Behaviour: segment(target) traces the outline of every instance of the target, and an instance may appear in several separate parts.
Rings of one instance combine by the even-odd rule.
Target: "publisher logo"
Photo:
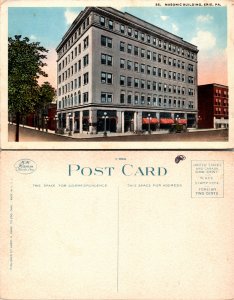
[[[29,159],[21,159],[16,162],[14,166],[17,172],[23,174],[29,174],[33,173],[36,169],[37,167],[35,162]]]

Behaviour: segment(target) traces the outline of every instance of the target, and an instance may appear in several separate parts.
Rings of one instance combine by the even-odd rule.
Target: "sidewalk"
[[[96,134],[93,134],[88,132],[78,133],[72,133],[71,137],[68,133],[63,134],[55,133],[55,131],[51,130],[48,129],[46,132],[45,128],[43,131],[38,129],[38,128],[33,127],[20,124],[20,127],[29,129],[37,131],[55,135],[65,137],[71,139],[89,139],[101,137],[104,137],[104,132],[100,132]],[[108,132],[107,130],[107,137],[121,137],[126,136],[124,137],[131,136],[145,136],[149,135],[148,131],[145,131],[142,133],[126,132],[122,133]],[[202,129],[188,128],[187,133],[203,132],[208,131],[206,132],[223,130],[222,128],[218,129],[210,128],[212,129]],[[150,135],[169,134],[168,130],[165,130],[161,129],[163,130],[151,131]]]

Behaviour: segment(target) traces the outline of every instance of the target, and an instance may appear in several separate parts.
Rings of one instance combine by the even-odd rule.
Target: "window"
[[[139,79],[135,78],[134,81],[134,87],[138,88],[139,86]]]
[[[128,59],[127,64],[127,69],[130,70],[132,69],[132,61],[129,61]]]
[[[83,102],[86,103],[88,102],[88,92],[84,92],[86,93],[83,93]]]
[[[132,77],[127,77],[127,86],[130,87],[132,86]]]
[[[181,79],[181,74],[179,73],[177,73],[177,80],[180,81]]]
[[[120,75],[120,85],[123,86],[125,85],[125,76]]]
[[[122,92],[120,94],[120,102],[122,105],[125,101],[125,94],[126,93]]]
[[[75,79],[74,82],[74,89],[77,89],[77,79]]]
[[[177,67],[180,68],[181,64],[179,59],[177,62]]]
[[[163,47],[166,51],[167,47],[167,44],[164,40]]]
[[[120,31],[123,35],[125,32],[125,26],[121,24],[120,29]]]
[[[134,36],[137,40],[138,38],[138,31],[136,29],[134,32]]]
[[[105,26],[105,18],[102,16],[101,15],[99,21],[101,26]]]
[[[173,59],[173,66],[176,67],[176,59]]]
[[[147,59],[150,59],[151,61],[151,51],[147,50]]]
[[[88,84],[89,78],[89,73],[88,72],[84,74],[83,77],[83,83],[84,85]]]
[[[89,37],[88,36],[84,39],[83,44],[83,48],[86,49],[88,47],[89,43]]]
[[[161,40],[158,40],[158,47],[160,47],[161,49],[162,44]]]
[[[110,30],[113,30],[113,21],[111,20],[109,20],[108,25]]]
[[[125,51],[125,43],[121,41],[120,42],[120,51]]]
[[[157,74],[157,68],[155,67],[153,67],[153,75],[156,76]]]
[[[141,40],[144,41],[145,39],[145,34],[143,33],[141,33]]]
[[[151,42],[151,38],[150,35],[147,35],[147,42],[150,43]]]
[[[83,65],[84,67],[88,65],[89,61],[89,58],[88,54],[84,56],[83,59]]]
[[[141,68],[140,69],[141,73],[145,73],[145,65],[143,64],[141,64]]]
[[[151,81],[147,81],[147,89],[150,90],[151,88]]]
[[[75,73],[77,73],[77,63],[75,63],[74,68]]]
[[[164,92],[167,92],[167,84],[164,84]]]
[[[141,49],[141,57],[144,58],[145,56],[145,50],[143,49]]]
[[[153,61],[156,61],[156,54],[157,53],[153,52]]]
[[[149,94],[147,97],[147,105],[150,105],[151,103],[151,96]]]
[[[182,87],[182,95],[185,95],[185,87]]]
[[[162,84],[160,83],[158,83],[158,91],[162,91]]]
[[[151,73],[151,66],[148,65],[147,68],[147,74],[150,75]]]
[[[131,38],[132,34],[132,28],[129,28],[128,26],[128,36],[130,36]]]
[[[153,45],[156,45],[156,38],[153,38]]]
[[[128,98],[127,103],[130,104],[132,103],[132,94],[128,94]]]
[[[127,51],[130,55],[132,52],[132,45],[130,44],[129,43],[127,47]]]
[[[157,104],[157,98],[154,94],[153,99],[153,106],[156,106]]]
[[[158,76],[161,77],[162,77],[162,69],[160,68],[158,68]]]
[[[136,46],[134,46],[134,55],[138,56],[139,54],[139,48]]]
[[[112,39],[108,37],[102,35],[101,38],[101,45],[109,48],[112,48]]]
[[[144,89],[145,89],[145,80],[143,79],[141,79],[141,88]]]
[[[112,56],[105,54],[101,54],[101,64],[108,65],[108,66],[112,66]]]
[[[166,64],[167,62],[167,56],[163,56],[163,63]]]
[[[78,70],[81,70],[81,60],[79,60],[78,63]]]
[[[101,83],[112,84],[112,74],[111,73],[101,72]]]
[[[135,62],[134,65],[134,70],[135,72],[139,72],[139,66],[138,62]]]
[[[182,82],[185,82],[185,74],[182,74]]]
[[[82,86],[81,85],[81,76],[79,76],[78,79],[78,87]]]
[[[139,94],[135,94],[134,104],[135,103],[137,105],[139,101]]]
[[[171,93],[172,91],[172,86],[170,84],[168,87],[168,92]]]
[[[145,102],[145,95],[143,93],[141,96],[141,104],[144,104]]]
[[[102,92],[101,95],[101,102],[104,103],[111,103],[113,98],[113,95],[110,93]]]
[[[158,62],[160,62],[161,64],[162,58],[161,54],[158,54]]]
[[[173,80],[176,80],[176,72],[173,72]]]
[[[122,59],[121,57],[120,62],[120,68],[125,68],[125,59]]]

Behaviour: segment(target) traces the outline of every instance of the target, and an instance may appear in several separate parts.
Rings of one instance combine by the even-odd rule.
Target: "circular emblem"
[[[37,166],[35,162],[33,160],[29,159],[21,159],[16,162],[14,166],[17,172],[23,174],[30,174],[34,172],[36,170]]]

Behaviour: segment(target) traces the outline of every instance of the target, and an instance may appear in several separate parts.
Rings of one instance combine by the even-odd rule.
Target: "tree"
[[[47,77],[48,75],[41,69],[47,64],[43,61],[46,57],[45,53],[49,52],[44,47],[40,46],[40,42],[30,42],[29,38],[25,37],[22,40],[20,35],[17,35],[13,38],[9,37],[8,42],[8,102],[9,112],[15,115],[16,119],[16,136],[15,141],[19,142],[19,125],[21,116],[33,111],[38,100],[39,94],[39,88],[37,80],[41,76]]]
[[[35,109],[38,119],[40,114],[41,118],[42,118],[42,122],[44,122],[43,120],[43,116],[47,115],[47,109],[49,104],[54,100],[56,95],[56,91],[54,87],[48,82],[44,82],[39,88],[38,96],[36,106],[35,104]]]

